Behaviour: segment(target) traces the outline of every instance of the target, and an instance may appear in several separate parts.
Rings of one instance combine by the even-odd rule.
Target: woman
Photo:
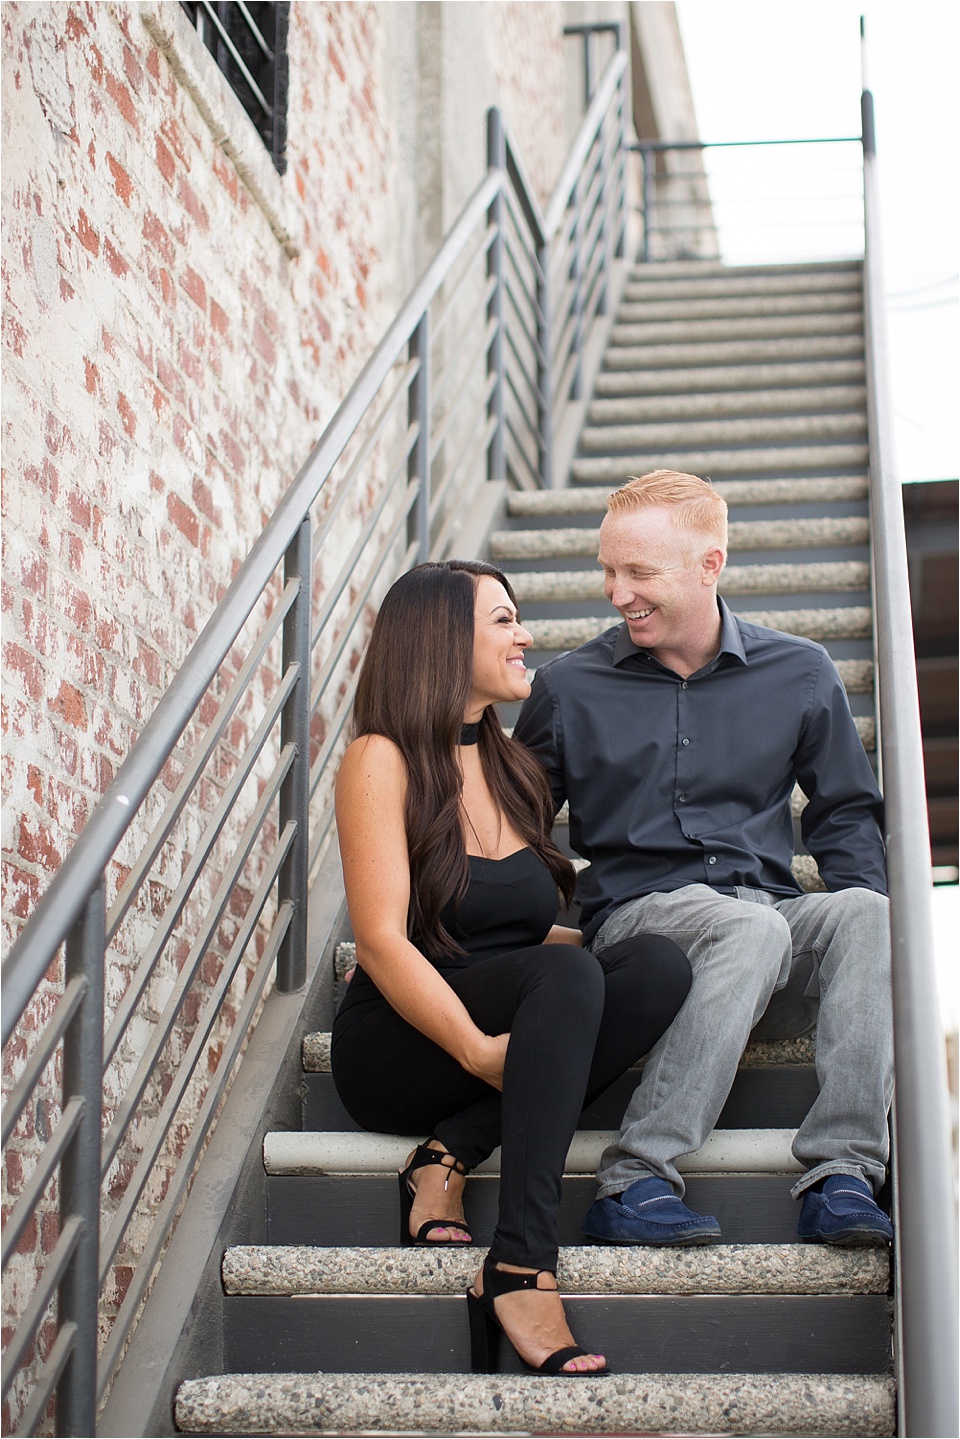
[[[523,649],[530,643],[505,576],[484,563],[454,561],[422,565],[397,581],[383,602],[358,684],[355,711],[356,738],[346,751],[338,774],[336,808],[346,890],[359,963],[333,1027],[332,1068],[340,1099],[358,1124],[382,1132],[431,1134],[412,1154],[400,1176],[401,1243],[470,1244],[461,1204],[466,1173],[502,1145],[498,1221],[491,1249],[468,1296],[473,1368],[493,1372],[501,1329],[526,1365],[540,1373],[603,1373],[606,1361],[574,1345],[556,1287],[557,1217],[564,1160],[582,1108],[653,1045],[678,1012],[690,985],[690,969],[680,949],[660,936],[637,937],[606,951],[602,962],[580,947],[579,931],[556,926],[558,896],[571,900],[575,870],[549,838],[554,809],[545,774],[530,752],[504,735],[494,705],[527,697]]]

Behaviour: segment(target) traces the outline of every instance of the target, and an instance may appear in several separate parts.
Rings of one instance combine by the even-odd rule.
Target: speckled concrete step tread
[[[562,1246],[556,1276],[564,1294],[708,1295],[715,1294],[820,1294],[845,1295],[889,1292],[891,1263],[887,1249],[830,1249],[823,1245],[707,1245],[697,1250]],[[227,1249],[221,1269],[225,1293],[237,1295],[402,1294],[429,1295],[462,1294],[473,1280],[477,1262],[475,1253],[422,1249],[251,1245]]]
[[[740,1061],[740,1068],[761,1068],[786,1065],[812,1065],[815,1059],[815,1049],[812,1035],[800,1039],[753,1042],[748,1045]],[[304,1070],[315,1073],[330,1073],[330,1031],[314,1031],[304,1036],[302,1043],[302,1061]],[[334,968],[337,979],[341,979],[356,965],[356,947],[354,941],[343,941],[335,949]],[[642,1069],[641,1060],[633,1068]]]
[[[809,358],[797,361],[784,356],[760,364],[699,360],[694,357],[688,369],[679,364],[671,368],[604,370],[597,377],[594,388],[594,397],[633,395],[682,395],[729,391],[763,391],[774,387],[855,384],[864,382],[865,368],[862,357]]]
[[[714,487],[730,506],[747,505],[786,505],[858,501],[868,496],[868,482],[865,475],[854,477],[766,479],[715,482]],[[547,515],[604,514],[611,486],[597,485],[547,491],[511,491],[507,498],[507,513],[512,517],[538,517]]]
[[[843,311],[744,317],[729,316],[722,318],[655,320],[626,324],[616,323],[611,332],[606,359],[609,363],[617,348],[655,344],[696,344],[715,341],[731,343],[755,340],[816,337],[831,340],[847,336],[863,337],[863,319],[860,311]]]
[[[654,342],[650,340],[643,344],[610,346],[604,358],[604,370],[634,370],[659,366],[689,368],[712,365],[725,366],[746,364],[763,365],[776,361],[823,360],[847,358],[862,359],[864,348],[863,333],[829,336],[815,335],[781,338],[751,338],[678,342]],[[762,383],[770,384],[770,376],[764,376]]]
[[[719,260],[682,259],[651,262],[636,261],[630,274],[629,283],[655,283],[672,280],[692,281],[714,278],[722,282],[724,288],[732,287],[744,281],[777,282],[826,288],[833,283],[850,282],[861,274],[863,264],[858,260],[796,261],[771,264],[759,263],[730,266]]]
[[[644,450],[659,446],[670,448],[698,445],[709,446],[789,443],[813,440],[821,444],[838,440],[858,439],[866,435],[866,416],[864,410],[807,415],[682,420],[659,423],[589,425],[581,434],[581,451],[603,453]]]
[[[828,609],[749,611],[739,612],[739,617],[746,622],[805,636],[816,641],[859,639],[868,639],[872,632],[872,612],[864,605]],[[532,636],[534,648],[541,650],[566,650],[574,648],[598,636],[611,626],[610,617],[592,618],[554,620],[529,620],[524,623]]]
[[[870,568],[865,562],[845,561],[802,564],[727,566],[721,575],[719,590],[728,595],[788,593],[841,592],[869,589]],[[520,605],[532,602],[584,600],[598,601],[604,599],[604,582],[602,572],[597,568],[591,570],[550,572],[545,571],[510,574],[510,583]]]
[[[838,517],[750,521],[729,523],[728,540],[730,553],[771,549],[793,549],[867,545],[869,538],[869,521],[864,517]],[[600,528],[572,527],[568,528],[495,531],[490,538],[490,552],[493,560],[590,557],[595,562]]]
[[[846,469],[863,472],[868,462],[867,444],[837,442],[823,445],[814,444],[791,447],[741,448],[696,450],[638,449],[627,455],[608,457],[579,457],[572,462],[571,473],[577,483],[623,485],[628,477],[655,468],[668,468],[696,474],[712,480],[728,476],[743,476],[761,472],[777,478],[794,471],[801,473],[820,470],[828,473]]]
[[[740,417],[796,413],[820,417],[838,412],[862,410],[866,403],[866,388],[856,385],[824,385],[746,391],[731,390],[670,395],[641,395],[594,399],[588,408],[588,423],[596,426],[727,416]]]
[[[178,1388],[174,1417],[180,1432],[197,1434],[272,1434],[291,1435],[379,1433],[456,1434],[669,1434],[844,1436],[892,1435],[895,1431],[895,1394],[893,1381],[885,1377],[851,1375],[625,1374],[571,1380],[530,1375],[302,1374],[227,1374],[187,1381]]]
[[[412,1142],[410,1137],[358,1131],[289,1131],[268,1131],[263,1140],[264,1168],[270,1175],[377,1174],[396,1172],[405,1164]],[[791,1153],[794,1129],[743,1129],[713,1131],[699,1150],[678,1160],[677,1169],[686,1174],[768,1173],[785,1174],[801,1173],[803,1168]],[[616,1131],[580,1130],[574,1135],[565,1162],[565,1174],[595,1174],[604,1149],[618,1138]],[[474,1172],[488,1174],[499,1174],[500,1154],[499,1147]]]
[[[648,287],[645,293],[638,293],[639,287],[633,287],[633,296],[624,299],[617,314],[617,324],[625,324],[677,319],[698,320],[816,314],[860,313],[862,309],[862,292],[859,286],[847,286],[834,290],[795,290],[746,295],[722,291],[707,295],[661,295],[655,286]]]

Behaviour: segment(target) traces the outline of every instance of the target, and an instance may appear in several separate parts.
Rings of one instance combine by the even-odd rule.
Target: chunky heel
[[[485,1306],[482,1297],[469,1290],[466,1295],[470,1333],[471,1369],[473,1373],[491,1374],[496,1373],[501,1329],[496,1320],[492,1319]]]
[[[433,1218],[426,1221],[420,1226],[415,1237],[410,1232],[410,1217],[416,1192],[410,1177],[415,1171],[428,1165],[440,1165],[461,1175],[466,1175],[466,1167],[452,1155],[423,1145],[417,1145],[410,1162],[399,1174],[400,1224],[399,1240],[401,1247],[423,1246],[448,1247],[463,1247],[473,1244],[472,1238],[462,1239],[429,1239],[430,1231],[439,1228],[458,1229],[466,1232],[466,1226],[462,1221],[446,1218]]]

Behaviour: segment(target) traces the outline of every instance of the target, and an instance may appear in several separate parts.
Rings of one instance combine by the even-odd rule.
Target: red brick
[[[46,592],[48,572],[47,563],[42,555],[36,554],[22,557],[20,568],[20,582],[23,587],[34,595],[43,596]]]
[[[129,267],[127,263],[119,253],[109,239],[104,237],[104,254],[111,271],[116,277],[121,278],[127,274]]]
[[[341,59],[332,41],[328,42],[327,55],[329,62],[337,74],[341,82],[345,82],[346,76]]]
[[[254,320],[252,338],[254,346],[268,365],[272,368],[276,362],[276,352],[275,347],[268,334],[259,320]]]
[[[164,178],[168,183],[172,183],[175,167],[175,161],[173,155],[159,135],[156,135],[156,162]]]
[[[184,208],[194,220],[202,232],[206,233],[209,229],[209,219],[208,212],[185,176],[181,175],[178,187],[178,197]]]
[[[181,281],[182,286],[191,299],[204,311],[206,306],[206,290],[203,279],[188,265]]]
[[[62,855],[55,843],[48,827],[42,823],[37,825],[32,830],[25,817],[21,817],[19,829],[18,854],[25,863],[37,865],[49,871],[56,869],[62,862]]]
[[[4,670],[6,675],[20,674],[24,689],[30,699],[38,703],[41,699],[43,692],[42,668],[37,659],[15,642],[11,641],[4,645],[3,651],[4,659]]]
[[[238,177],[235,167],[227,156],[218,148],[214,151],[213,162],[214,173],[235,204],[238,196]]]
[[[215,330],[224,337],[228,334],[229,328],[229,319],[226,313],[217,302],[211,298],[210,303],[210,321],[213,328]]]
[[[82,245],[95,257],[99,255],[100,244],[99,236],[90,223],[85,211],[81,208],[78,215],[77,228],[77,234]]]
[[[61,682],[57,697],[50,703],[50,708],[61,715],[65,722],[76,728],[85,729],[88,724],[88,719],[85,701],[80,691],[65,680]]]
[[[166,230],[154,212],[148,209],[145,214],[142,231],[143,238],[159,253],[168,267],[173,267],[175,258],[174,247]]]
[[[185,142],[179,125],[173,115],[168,115],[164,120],[160,128],[160,132],[189,172],[190,166],[190,159],[187,146]]]
[[[96,394],[100,392],[100,377],[98,368],[88,357],[84,357],[85,381],[85,388],[89,394]]]
[[[115,190],[124,204],[128,206],[134,189],[133,183],[128,173],[116,158],[109,151],[105,157],[113,177]]]
[[[201,479],[198,477],[194,479],[192,492],[194,503],[199,511],[214,524],[220,526],[222,518],[213,501],[212,495],[209,489]]]
[[[128,81],[135,92],[139,93],[143,80],[143,73],[138,61],[129,46],[125,46],[123,56],[124,71]]]
[[[138,119],[132,98],[128,87],[111,73],[107,72],[105,78],[105,87],[107,92],[114,101],[123,117],[139,137],[140,132]]]
[[[167,500],[167,507],[169,518],[176,527],[194,547],[199,546],[200,528],[198,518],[194,511],[188,506],[175,494],[169,493]]]
[[[117,407],[120,414],[123,428],[130,438],[135,437],[137,422],[135,412],[125,395],[122,392],[118,394]]]

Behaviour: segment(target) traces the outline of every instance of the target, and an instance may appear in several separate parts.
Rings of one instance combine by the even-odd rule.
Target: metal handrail
[[[308,879],[331,827],[330,774],[348,720],[357,673],[345,674],[351,651],[364,643],[369,610],[381,589],[412,562],[443,554],[474,482],[487,479],[539,486],[552,483],[553,432],[568,403],[551,363],[551,331],[562,334],[575,306],[580,347],[609,281],[605,267],[624,252],[627,60],[618,28],[618,48],[593,95],[545,218],[495,110],[488,117],[488,170],[256,541],[29,920],[3,967],[3,1043],[10,1039],[65,942],[64,990],[4,1111],[4,1133],[12,1132],[63,1045],[61,1122],[15,1205],[7,1240],[12,1249],[59,1161],[61,1237],[22,1317],[36,1325],[57,1286],[59,1332],[22,1414],[28,1431],[56,1392],[58,1433],[95,1433],[97,1405],[112,1377],[260,1000],[272,978],[281,992],[303,984]],[[257,929],[265,938],[217,1068],[200,1105],[98,1364],[98,1295],[150,1174]],[[150,874],[239,715],[243,715],[245,753],[231,755],[231,774],[197,810],[203,823],[179,878],[142,918],[151,934],[104,1036],[105,953],[126,922],[137,922]],[[181,1009],[248,861],[255,870],[245,910],[205,991],[202,1009],[100,1243],[101,1182],[112,1174]],[[150,821],[108,916],[105,883],[119,846],[177,748],[196,727],[200,736],[160,816]],[[586,250],[570,262],[584,276],[557,307],[548,283],[554,234],[588,191],[592,207]],[[349,493],[373,469],[379,496],[365,512],[360,536],[322,591],[313,578]],[[122,1044],[174,935],[184,941],[180,965],[152,1019],[152,1037],[126,1060]],[[126,1090],[109,1112],[103,1092],[106,1064],[130,1063]],[[3,1377],[5,1391],[29,1345],[18,1330]],[[525,314],[512,317],[506,299],[508,282],[530,302]],[[198,725],[198,708],[221,678],[212,718]],[[228,818],[237,830],[231,855],[217,860]],[[221,671],[235,645],[247,652],[235,674]],[[205,911],[181,924],[201,882]],[[324,704],[333,710],[311,744],[311,724]],[[270,672],[265,696],[254,695],[254,678]],[[516,439],[516,417],[530,433],[524,450]],[[438,335],[453,363],[438,364]],[[313,506],[332,494],[318,525]]]
[[[893,1011],[896,1076],[895,1125],[895,1190],[898,1225],[898,1366],[901,1434],[913,1436],[955,1436],[958,1432],[958,1310],[955,1218],[945,1049],[940,1025],[930,895],[932,889],[917,678],[915,666],[902,492],[895,459],[889,379],[873,96],[867,89],[862,96],[865,240],[864,289],[875,636],[879,697],[879,736],[885,808],[892,947]]]

